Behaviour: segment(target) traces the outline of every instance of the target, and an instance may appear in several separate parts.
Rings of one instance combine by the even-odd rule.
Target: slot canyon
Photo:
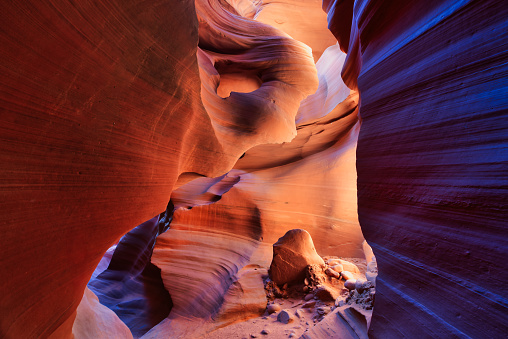
[[[501,0],[95,0],[4,1],[0,2],[0,216],[0,338],[240,338],[505,338],[508,334],[508,113],[508,4]]]

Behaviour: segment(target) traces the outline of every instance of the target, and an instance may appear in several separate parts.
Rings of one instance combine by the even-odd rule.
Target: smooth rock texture
[[[302,229],[295,229],[289,231],[273,245],[273,258],[270,265],[269,274],[271,280],[281,286],[287,283],[302,283],[305,277],[306,267],[309,265],[325,265],[323,259],[317,254],[311,237],[309,233]]]
[[[508,202],[506,141],[508,98],[507,64],[508,50],[508,8],[503,1],[355,1],[347,21],[342,21],[347,14],[340,9],[354,1],[336,1],[329,4],[329,22],[343,49],[348,52],[342,75],[346,85],[360,91],[360,113],[362,121],[357,151],[358,187],[358,212],[362,230],[376,257],[379,271],[374,312],[369,333],[370,338],[404,337],[504,337],[508,330],[507,240],[506,207]],[[339,23],[349,21],[353,22],[350,30]]]
[[[156,237],[166,230],[162,222],[158,222],[161,217],[157,216],[138,226],[121,238],[115,249],[107,269],[91,279],[88,284],[88,288],[96,294],[102,304],[113,310],[128,327],[135,338],[139,338],[154,326],[167,317],[172,307],[172,301],[170,295],[164,287],[160,271],[150,260]],[[169,204],[170,212],[172,213],[173,204]]]
[[[0,270],[4,278],[0,282],[0,335],[7,338],[70,337],[76,309],[89,279],[104,253],[126,232],[164,210],[174,185],[181,173],[190,172],[213,177],[224,174],[233,164],[239,151],[235,149],[226,154],[216,137],[208,115],[201,103],[199,71],[196,55],[198,41],[197,24],[193,3],[188,1],[147,3],[114,1],[51,2],[27,1],[22,2],[4,1],[0,4],[1,45],[0,90],[0,172],[2,176],[0,194],[0,249]]]
[[[440,1],[324,0],[330,27],[339,44],[327,48],[332,36],[305,20],[323,22],[319,1],[211,1],[141,2],[133,0],[74,1],[4,1],[0,3],[0,275],[0,338],[129,337],[128,329],[85,288],[91,276],[101,281],[102,296],[111,297],[110,307],[128,304],[127,311],[135,313],[129,324],[135,336],[187,338],[253,315],[260,310],[264,300],[259,292],[264,272],[255,271],[270,264],[271,245],[291,228],[306,228],[320,255],[363,257],[363,232],[376,255],[367,255],[369,281],[374,282],[379,264],[375,310],[369,334],[371,338],[410,337],[504,337],[508,332],[506,207],[508,201],[506,172],[508,9],[503,1]],[[146,240],[129,231],[164,211],[171,197],[177,210],[171,230],[158,238],[152,259],[150,255],[155,236],[148,231]],[[174,308],[162,322],[150,328],[166,314],[141,306],[152,298],[142,289],[149,285],[174,300]],[[315,327],[312,333],[319,337],[335,335],[345,322],[331,321]],[[369,323],[360,320],[357,334],[365,335]],[[136,322],[145,309],[150,322]]]
[[[90,338],[105,339],[113,338],[132,339],[133,337],[128,327],[120,320],[116,314],[107,307],[101,304],[98,299],[90,289],[85,288],[85,293],[77,309],[77,315],[72,328],[72,333],[76,339],[86,339]]]

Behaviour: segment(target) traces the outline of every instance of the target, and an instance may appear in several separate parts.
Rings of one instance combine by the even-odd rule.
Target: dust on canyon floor
[[[366,279],[367,263],[364,258],[342,258],[330,257],[323,257],[326,266],[319,267],[315,265],[308,267],[304,283],[280,288],[269,279],[266,272],[265,285],[265,290],[267,297],[267,308],[264,314],[244,321],[231,324],[202,336],[201,338],[212,339],[237,338],[245,339],[254,338],[311,338],[315,335],[324,334],[332,332],[337,317],[347,318],[346,309],[354,309],[356,314],[361,314],[365,319],[364,330],[366,330],[370,321],[375,293],[374,285]],[[334,276],[336,271],[331,274],[325,273],[328,268],[337,268],[338,264],[344,271],[338,273],[338,278]],[[356,324],[350,324],[352,328]]]

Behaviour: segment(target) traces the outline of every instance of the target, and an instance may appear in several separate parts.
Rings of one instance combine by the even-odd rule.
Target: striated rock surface
[[[352,21],[352,28],[341,27],[345,14],[341,9],[354,1],[330,1],[329,14],[330,24],[343,49],[349,52],[341,75],[349,88],[359,88],[361,100],[360,112],[362,120],[357,152],[358,186],[358,211],[363,233],[374,251],[379,269],[375,307],[369,334],[373,338],[402,337],[504,337],[508,328],[507,274],[505,261],[508,245],[506,235],[507,173],[506,140],[508,101],[506,95],[508,8],[502,1],[412,1],[356,1],[348,19]]]
[[[126,339],[132,339],[133,337],[128,327],[120,320],[116,314],[107,307],[101,304],[98,299],[90,289],[86,288],[82,299],[77,309],[77,314],[72,329],[73,338],[80,339],[94,338],[101,339],[117,338]]]
[[[290,142],[296,134],[295,125],[295,116],[302,100],[315,91],[318,85],[316,70],[310,48],[273,27],[240,15],[235,8],[222,2],[210,0],[196,0],[196,10],[199,21],[199,46],[198,57],[202,82],[202,101],[210,116],[215,132],[225,149],[234,149],[238,158],[248,149],[258,144]]]
[[[271,47],[262,46],[260,37],[252,60],[243,62],[241,52],[251,53],[252,46],[248,44],[234,50],[239,43],[255,40],[259,32],[246,26],[249,36],[230,44],[221,44],[222,35],[211,29],[205,39],[205,30],[200,30],[200,52],[198,53],[198,22],[193,1],[147,4],[135,1],[106,1],[73,3],[3,2],[0,6],[1,31],[0,130],[1,212],[0,269],[4,278],[0,283],[0,335],[9,338],[42,337],[70,337],[76,310],[88,280],[105,252],[126,232],[164,210],[173,189],[198,176],[217,177],[227,172],[246,149],[262,142],[289,140],[295,133],[294,120],[300,101],[318,86],[310,49],[282,34],[278,39],[272,27],[262,28],[272,40]],[[235,66],[260,68],[261,87],[257,94],[231,95],[223,106],[228,109],[213,108],[210,103],[221,98],[202,99],[200,73],[205,87],[218,79],[199,71],[215,63],[221,73],[235,72]],[[236,62],[231,68],[219,66],[225,52]],[[220,10],[199,15],[200,26],[203,16],[213,17],[225,11]],[[258,54],[277,50],[269,60]],[[204,67],[200,62],[205,49],[208,53]],[[243,110],[252,107],[249,115]]]
[[[303,282],[305,275],[307,265],[320,265],[324,266],[324,261],[316,252],[312,239],[309,233],[302,229],[294,229],[289,231],[273,245],[273,258],[270,266],[269,273],[271,280],[281,286],[287,283],[292,283]]]
[[[115,312],[118,316],[129,328],[132,334],[136,338],[140,337],[157,324],[168,316],[172,306],[172,299],[164,287],[160,271],[150,260],[156,237],[166,230],[163,223],[159,221],[159,215],[129,231],[118,243],[107,268],[96,277],[91,279],[87,286],[98,296],[101,303]],[[172,204],[170,204],[168,213],[172,213]]]
[[[174,184],[181,173],[192,172],[213,177],[225,173],[234,164],[236,151],[224,153],[200,99],[200,84],[196,54],[198,40],[196,19],[192,2],[146,4],[135,1],[83,1],[78,3],[26,1],[22,3],[7,1],[0,3],[1,38],[0,99],[2,110],[0,116],[0,171],[2,178],[0,193],[1,232],[0,243],[0,270],[4,278],[0,282],[0,336],[10,338],[46,337],[52,335],[69,338],[76,309],[88,281],[103,254],[128,230],[164,211]]]

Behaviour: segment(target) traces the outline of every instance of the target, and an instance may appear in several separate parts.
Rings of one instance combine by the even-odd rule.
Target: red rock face
[[[350,33],[348,55],[342,74],[349,87],[359,89],[361,100],[360,113],[362,120],[357,152],[359,220],[366,239],[373,248],[379,267],[375,308],[369,334],[372,338],[409,337],[503,337],[507,329],[507,277],[504,261],[506,254],[506,190],[502,188],[506,161],[503,142],[506,132],[506,95],[499,95],[506,90],[506,49],[507,7],[501,1],[457,2],[357,1],[352,12],[352,29],[344,31],[339,26],[334,33],[342,44]],[[342,15],[336,6],[331,19]]]
[[[37,1],[18,3],[7,1],[0,5],[1,36],[0,127],[0,169],[2,176],[0,205],[1,229],[0,336],[10,338],[45,337],[53,333],[60,337],[69,336],[75,312],[89,278],[104,252],[126,231],[164,210],[179,173],[194,172],[214,177],[226,172],[236,159],[224,153],[200,100],[200,84],[196,54],[197,44],[197,22],[192,2],[160,3],[149,6],[135,1],[69,2],[42,3]]]
[[[5,277],[0,284],[0,332],[3,337],[70,337],[76,308],[83,295],[85,285],[104,252],[126,231],[164,210],[174,185],[180,186],[196,174],[215,177],[226,173],[245,150],[259,143],[291,139],[295,132],[294,120],[300,101],[317,87],[316,73],[309,48],[283,35],[265,51],[278,50],[272,57],[285,61],[279,64],[259,56],[262,85],[259,93],[245,96],[231,95],[223,107],[236,106],[226,111],[211,107],[206,99],[207,110],[203,107],[197,57],[198,25],[193,2],[146,4],[133,1],[100,1],[75,4],[60,2],[48,4],[3,2],[0,6],[2,33],[0,99],[3,108],[0,117],[2,190],[1,197],[2,231],[0,269]],[[210,42],[201,37],[200,47],[217,46],[206,56],[216,61],[226,52],[233,56],[240,51],[229,51],[211,29]],[[245,115],[243,108],[255,106],[254,116]],[[216,113],[227,113],[218,122]],[[260,32],[250,30],[251,40]],[[270,127],[273,137],[262,131]],[[235,63],[241,65],[243,61],[236,56]],[[248,45],[242,48],[248,52],[252,46]],[[203,16],[218,15],[212,11]],[[274,38],[276,33],[264,32]]]
[[[260,268],[269,266],[271,245],[289,229],[304,228],[311,234],[319,255],[362,256],[362,231],[373,248],[379,264],[378,290],[370,337],[425,336],[503,337],[506,332],[505,216],[506,194],[502,181],[506,162],[503,145],[506,122],[506,6],[500,1],[473,2],[407,1],[325,1],[330,27],[341,46],[326,49],[331,36],[300,22],[299,5],[311,19],[324,20],[311,2],[302,2],[287,11],[298,20],[279,19],[281,2],[265,2],[269,7],[246,1],[180,1],[151,3],[108,0],[69,2],[4,1],[0,5],[0,171],[2,178],[0,185],[0,337],[13,338],[51,337],[64,338],[75,336],[130,335],[118,318],[99,304],[85,286],[105,251],[127,231],[164,211],[170,197],[177,207],[171,229],[157,240],[151,261],[160,268],[162,282],[175,304],[168,317],[149,331],[145,337],[188,337],[256,314],[265,307]],[[140,285],[118,286],[120,300],[129,300],[129,286]],[[359,229],[356,192],[356,165],[358,172]],[[313,63],[322,54],[316,69]]]

